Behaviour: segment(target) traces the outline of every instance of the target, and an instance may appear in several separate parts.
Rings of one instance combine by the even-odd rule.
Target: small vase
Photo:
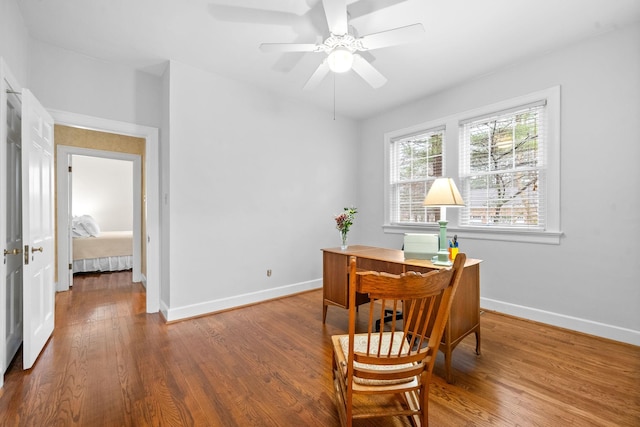
[[[341,232],[341,250],[346,250],[348,246],[347,243],[347,232]]]

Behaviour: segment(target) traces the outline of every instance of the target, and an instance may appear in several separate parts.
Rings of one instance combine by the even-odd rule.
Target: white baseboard
[[[166,323],[167,320],[168,322],[168,318],[169,308],[164,301],[161,300],[159,306],[160,304],[160,308],[159,310],[162,316],[164,317]]]
[[[513,304],[486,298],[481,298],[481,307],[485,309],[511,315],[522,318],[584,333],[630,344],[640,346],[640,331],[628,329],[584,319]]]
[[[200,303],[181,307],[169,308],[161,301],[161,311],[167,321],[174,321],[203,315],[256,303],[315,289],[322,288],[322,279],[319,279],[310,281],[274,288],[259,291]]]

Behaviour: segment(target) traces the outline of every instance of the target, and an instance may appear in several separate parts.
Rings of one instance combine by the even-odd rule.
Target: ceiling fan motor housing
[[[333,72],[342,73],[351,69],[354,60],[353,53],[358,50],[359,40],[349,34],[341,35],[337,36],[332,34],[323,42],[324,49],[328,56],[328,63],[329,67]]]
[[[355,38],[352,34],[337,35],[331,34],[323,43],[325,52],[330,53],[334,49],[338,47],[342,47],[347,49],[353,53],[358,50],[366,50],[362,45],[361,40]]]

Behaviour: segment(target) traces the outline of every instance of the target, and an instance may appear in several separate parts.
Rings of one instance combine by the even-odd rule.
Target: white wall
[[[561,226],[564,236],[559,245],[530,244],[480,240],[468,240],[460,243],[469,256],[484,260],[481,269],[481,294],[484,307],[640,345],[640,190],[640,139],[640,26],[635,25],[526,62],[520,63],[370,119],[363,123],[359,183],[359,204],[361,208],[362,242],[373,245],[401,247],[402,235],[383,234],[383,134],[389,132],[554,86],[561,85]]]
[[[160,252],[160,256],[163,261],[161,265],[160,299],[166,315],[166,308],[171,306],[171,299],[170,278],[169,276],[170,266],[169,260],[170,236],[169,192],[170,172],[169,166],[170,142],[169,138],[170,134],[170,84],[171,66],[168,66],[163,74],[161,82],[161,113],[160,148],[159,155],[161,175],[160,180],[161,195],[160,206],[161,243]]]
[[[222,77],[172,61],[170,71],[170,259],[171,291],[168,319],[188,316],[321,286],[322,260],[320,248],[339,245],[339,239],[333,218],[344,206],[355,202],[356,186],[358,128],[354,122],[339,117],[335,122],[330,114]],[[267,278],[266,269],[272,269],[273,275]]]
[[[21,14],[16,1],[8,1],[2,0],[0,3],[0,57],[3,57],[15,79],[21,84],[27,86],[27,49],[29,37]]]
[[[160,110],[161,82],[160,77],[115,64],[106,62],[82,55],[36,40],[31,39],[29,46],[29,77],[30,89],[45,108],[154,127],[160,127]]]
[[[122,231],[133,230],[133,162],[122,160],[74,155],[72,159],[73,170],[72,191],[72,211],[74,216],[87,214],[92,216],[100,227],[101,231]]]

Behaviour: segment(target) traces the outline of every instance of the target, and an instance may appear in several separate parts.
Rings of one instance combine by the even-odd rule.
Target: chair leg
[[[341,424],[344,427],[352,425],[348,423],[346,411],[346,403],[344,399],[344,396],[340,382],[340,380],[337,376],[341,373],[334,371],[334,384],[336,404]]]
[[[420,414],[410,415],[409,418],[413,426],[423,426],[424,424],[422,420],[424,413],[423,407],[421,401],[422,400],[419,392],[416,391],[404,392],[404,398],[406,402],[409,409],[416,411],[420,411]]]
[[[385,315],[382,319],[378,319],[375,324],[376,332],[379,332],[381,327],[381,323],[386,323],[391,321],[392,320],[394,311],[390,309],[385,309],[384,311]],[[397,311],[396,314],[396,320],[402,320],[403,316],[401,311]]]

